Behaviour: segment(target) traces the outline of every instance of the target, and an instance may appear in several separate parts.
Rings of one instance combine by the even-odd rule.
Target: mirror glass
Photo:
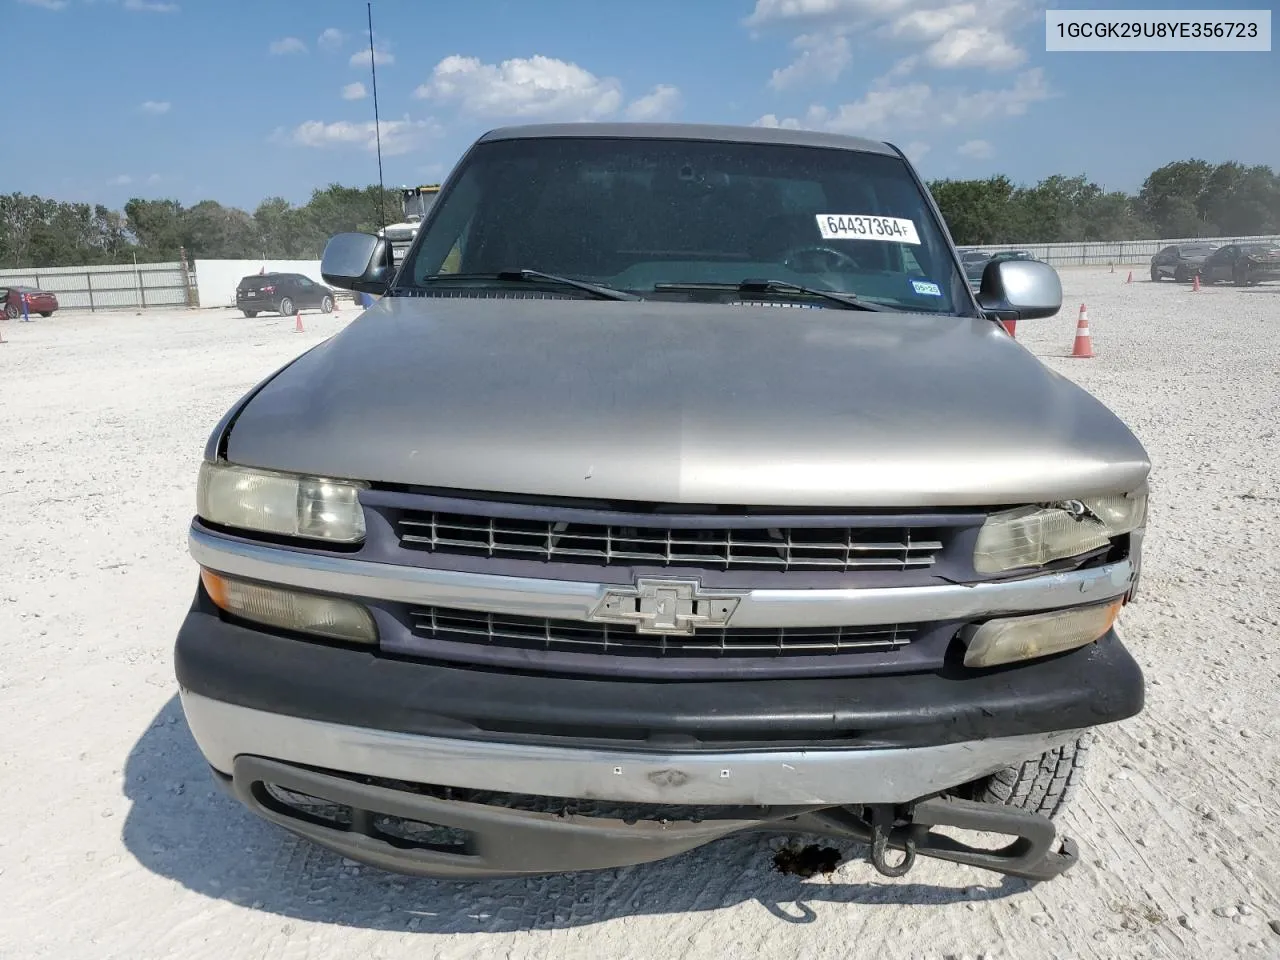
[[[1014,312],[1021,318],[1028,319],[1053,316],[1060,310],[1062,303],[1061,281],[1055,269],[1047,264],[1039,261],[1010,259],[989,263],[984,270],[979,300],[984,309],[1003,313]]]
[[[336,282],[343,279],[352,280],[364,277],[369,270],[374,256],[381,242],[378,237],[368,234],[354,232],[337,234],[328,241],[323,254],[321,272],[327,281]]]

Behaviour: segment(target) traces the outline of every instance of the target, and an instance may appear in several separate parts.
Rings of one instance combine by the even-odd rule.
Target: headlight
[[[1077,556],[1106,546],[1112,538],[1140,528],[1145,523],[1146,495],[1089,498],[1045,507],[1029,506],[992,515],[984,524],[977,539],[974,557],[975,568],[979,573],[990,574],[1019,568],[1041,566],[1056,560]]]
[[[300,592],[289,589],[240,581],[202,568],[201,578],[207,593],[216,605],[224,611],[256,623],[333,639],[368,644],[377,643],[377,632],[372,616],[367,609],[352,601]]]
[[[201,465],[197,493],[197,515],[210,523],[277,535],[347,543],[359,543],[365,536],[364,516],[358,500],[358,491],[366,485],[352,482],[300,476],[206,461]]]
[[[1080,647],[1096,641],[1112,628],[1122,605],[1123,600],[1118,598],[1108,603],[1027,616],[991,620],[967,632],[964,664],[970,667],[983,668],[1041,657]]]

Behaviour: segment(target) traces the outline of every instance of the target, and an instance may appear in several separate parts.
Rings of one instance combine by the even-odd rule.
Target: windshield
[[[504,271],[535,270],[635,293],[651,299],[740,299],[748,295],[735,289],[743,280],[771,280],[842,293],[912,311],[972,312],[968,289],[921,190],[900,157],[845,150],[770,144],[631,138],[547,138],[499,140],[477,146],[434,210],[397,281],[398,287],[429,288],[473,284]],[[655,289],[656,284],[725,284],[725,291]]]

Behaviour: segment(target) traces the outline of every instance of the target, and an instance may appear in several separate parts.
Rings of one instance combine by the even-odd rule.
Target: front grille
[[[446,554],[602,565],[644,565],[731,570],[784,571],[901,571],[931,567],[943,545],[937,528],[887,527],[838,527],[682,528],[678,526],[626,526],[576,522],[497,517],[441,512],[414,511],[401,514],[395,526],[403,548]]]
[[[641,634],[632,626],[498,614],[434,607],[410,609],[408,623],[416,636],[428,639],[511,649],[634,657],[663,658],[696,657],[730,658],[817,656],[873,650],[895,650],[908,644],[919,631],[919,625],[887,625],[866,627],[700,628],[694,636]]]

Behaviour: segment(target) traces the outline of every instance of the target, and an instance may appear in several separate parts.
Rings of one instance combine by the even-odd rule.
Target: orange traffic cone
[[[1001,323],[1009,335],[1016,338],[1016,320],[1003,320]]]
[[[1127,284],[1131,284],[1133,281],[1133,276],[1132,271],[1129,271],[1126,281]]]
[[[1195,274],[1193,282],[1193,292],[1198,292],[1200,289],[1200,278],[1199,274]]]
[[[1072,354],[1072,358],[1093,358],[1089,323],[1085,304],[1081,304]]]
[[[296,314],[296,323],[295,328],[296,332],[305,332],[302,320],[301,321],[300,310]]]

